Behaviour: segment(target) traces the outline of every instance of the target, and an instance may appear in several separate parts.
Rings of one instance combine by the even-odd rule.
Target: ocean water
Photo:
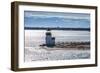
[[[76,31],[62,30],[54,30],[50,31],[52,35],[52,37],[55,37],[55,41],[56,43],[59,42],[89,42],[90,40],[90,32],[88,31]],[[42,44],[46,44],[45,43],[46,32],[48,31],[44,30],[25,30],[25,47],[32,47],[37,46]]]

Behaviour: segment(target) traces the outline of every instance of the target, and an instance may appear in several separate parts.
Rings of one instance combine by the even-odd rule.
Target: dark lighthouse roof
[[[46,35],[51,35],[51,33],[49,32],[47,32]]]

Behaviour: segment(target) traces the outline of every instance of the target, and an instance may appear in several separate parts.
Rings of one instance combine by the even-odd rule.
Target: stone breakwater
[[[82,50],[86,49],[90,49],[90,42],[57,42],[55,45],[56,48],[67,48],[65,49],[69,48],[67,49],[74,49],[72,48],[77,49],[84,49]]]

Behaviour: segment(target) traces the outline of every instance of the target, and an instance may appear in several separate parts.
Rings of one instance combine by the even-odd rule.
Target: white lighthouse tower
[[[50,29],[48,29],[46,33],[46,45],[47,47],[51,47],[55,46],[55,37],[52,37],[52,35],[50,31]]]

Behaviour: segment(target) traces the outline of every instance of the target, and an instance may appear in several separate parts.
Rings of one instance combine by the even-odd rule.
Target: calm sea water
[[[62,30],[53,30],[49,32],[53,33],[52,34],[52,37],[55,37],[55,41],[58,42],[85,42],[90,41],[90,32],[88,31],[76,31]],[[25,46],[27,47],[31,46],[29,47],[37,45],[45,44],[45,40],[46,32],[48,31],[44,30],[25,30]]]

